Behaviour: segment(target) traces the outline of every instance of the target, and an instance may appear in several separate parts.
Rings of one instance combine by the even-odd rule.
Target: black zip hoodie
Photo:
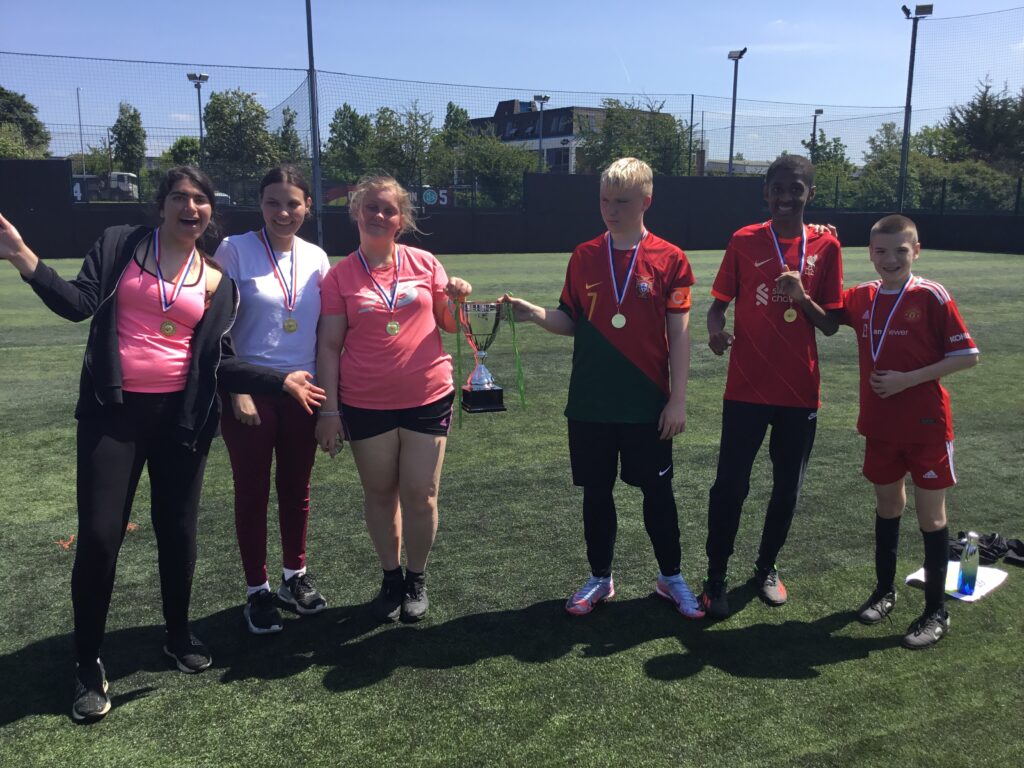
[[[149,227],[118,226],[106,229],[88,253],[76,278],[67,282],[41,260],[28,283],[49,309],[66,319],[77,322],[92,317],[80,381],[80,392],[75,414],[78,419],[96,417],[107,406],[123,404],[122,378],[117,327],[116,288],[137,249],[154,231]],[[196,450],[207,450],[217,430],[220,412],[218,375],[228,391],[255,394],[281,394],[285,375],[267,368],[246,363],[235,357],[229,333],[235,319],[239,300],[237,289],[233,281],[224,276],[193,333],[191,360],[173,440]]]

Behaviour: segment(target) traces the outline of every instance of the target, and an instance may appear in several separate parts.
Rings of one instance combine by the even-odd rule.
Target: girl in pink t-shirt
[[[362,179],[349,197],[350,214],[360,232],[360,247],[330,270],[321,287],[322,314],[318,330],[317,366],[319,382],[328,392],[317,422],[316,439],[324,451],[336,456],[342,429],[350,442],[363,489],[366,523],[384,573],[381,589],[370,608],[380,621],[419,621],[428,609],[424,570],[437,528],[437,495],[454,395],[450,356],[444,352],[439,330],[457,331],[448,300],[468,297],[472,287],[461,278],[449,278],[433,254],[397,243],[397,236],[416,229],[409,193],[389,176],[373,176]],[[406,573],[400,565],[403,538],[406,549]]]

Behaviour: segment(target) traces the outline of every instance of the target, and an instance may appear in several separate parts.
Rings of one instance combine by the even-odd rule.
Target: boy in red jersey
[[[902,641],[905,648],[920,649],[934,645],[948,632],[950,621],[943,605],[948,557],[945,491],[956,484],[953,462],[953,435],[949,396],[938,379],[977,364],[978,351],[951,296],[941,284],[914,276],[911,270],[921,251],[915,224],[905,216],[893,215],[879,220],[870,231],[870,258],[881,279],[864,283],[845,292],[842,322],[857,330],[860,374],[860,412],[857,429],[866,439],[863,475],[874,484],[877,504],[875,522],[875,563],[877,586],[857,612],[858,620],[869,625],[880,622],[893,610],[896,602],[895,579],[900,519],[906,504],[904,476],[909,472],[915,485],[915,507],[925,546],[925,611],[910,626]],[[797,276],[791,272],[779,279],[789,294],[813,311]]]
[[[646,230],[643,216],[652,203],[653,179],[651,168],[641,160],[627,157],[613,162],[601,175],[600,208],[608,232],[577,246],[570,259],[558,309],[548,310],[509,296],[517,320],[530,321],[551,332],[575,337],[567,410],[570,457],[574,485],[583,487],[584,533],[592,576],[567,600],[566,611],[581,616],[615,595],[611,569],[617,525],[613,491],[620,458],[622,482],[642,488],[644,521],[659,567],[655,593],[671,602],[687,619],[704,616],[680,571],[681,557],[677,510],[672,487],[672,437],[684,431],[689,352],[688,322],[694,276],[684,252]]]
[[[754,461],[769,427],[773,482],[753,577],[762,599],[770,605],[783,605],[788,596],[774,563],[787,538],[815,436],[819,398],[819,379],[815,327],[836,326],[827,314],[842,307],[842,266],[840,245],[832,233],[803,224],[804,209],[814,195],[814,166],[804,158],[787,154],[774,162],[766,173],[764,194],[772,219],[737,230],[730,241],[711,291],[714,299],[707,316],[710,349],[718,356],[732,348],[723,405],[721,440],[716,480],[709,495],[707,551],[708,573],[700,599],[705,612],[718,619],[730,613],[726,590],[727,562],[732,553]],[[789,296],[776,286],[777,277],[791,269],[800,273],[819,310],[814,314],[798,312]],[[735,300],[734,336],[725,330],[726,309]]]

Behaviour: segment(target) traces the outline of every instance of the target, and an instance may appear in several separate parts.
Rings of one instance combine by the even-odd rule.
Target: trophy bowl
[[[461,404],[463,410],[470,413],[503,411],[507,408],[503,403],[503,389],[495,383],[494,379],[484,362],[487,356],[487,350],[493,343],[500,325],[504,307],[498,302],[468,302],[460,306],[458,321],[460,329],[474,353],[475,367],[466,382],[462,387]]]

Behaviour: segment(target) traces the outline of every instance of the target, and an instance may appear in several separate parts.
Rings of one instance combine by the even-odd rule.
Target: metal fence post
[[[307,37],[308,51],[308,71],[307,80],[309,91],[310,113],[310,134],[314,211],[317,229],[317,242],[320,247],[324,248],[323,219],[322,182],[320,158],[320,147],[316,71],[314,64],[314,54],[312,30],[311,0],[306,0]]]

